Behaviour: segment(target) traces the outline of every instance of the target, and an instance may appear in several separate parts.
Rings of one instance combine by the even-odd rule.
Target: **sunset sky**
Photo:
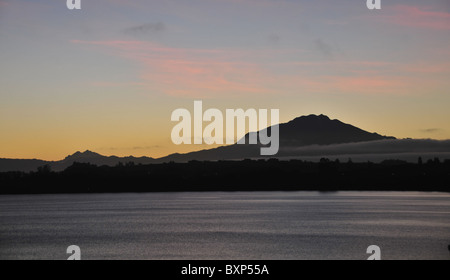
[[[280,123],[302,115],[323,114],[369,131],[398,137],[450,139],[450,0],[381,0],[382,10],[368,10],[364,1],[256,0],[81,0],[81,10],[68,10],[65,0],[24,1],[20,0],[0,0],[0,158],[38,158],[48,160],[58,160],[77,151],[91,150],[106,155],[159,157],[172,153],[211,148],[206,145],[191,145],[177,146],[171,143],[170,134],[175,123],[170,121],[172,111],[178,108],[193,110],[193,100],[203,100],[203,108],[231,108],[280,109]]]

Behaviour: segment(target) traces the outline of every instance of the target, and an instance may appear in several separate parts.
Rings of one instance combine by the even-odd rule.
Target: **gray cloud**
[[[158,145],[153,145],[151,146],[135,146],[131,148],[134,150],[144,150],[149,149],[162,148],[162,146]]]
[[[144,35],[149,34],[158,33],[162,32],[166,30],[166,25],[162,22],[159,22],[155,23],[149,23],[130,27],[122,31],[126,34],[131,35]]]
[[[278,43],[281,39],[279,35],[274,33],[273,33],[269,35],[267,39],[269,43]]]
[[[325,42],[321,39],[319,38],[314,41],[315,48],[325,57],[329,59],[332,59],[333,57],[333,47],[329,44]]]
[[[327,145],[316,145],[301,147],[281,147],[280,152],[285,154],[294,155],[328,155],[351,154],[369,154],[392,153],[408,153],[413,152],[417,153],[444,152],[450,153],[450,140],[415,139],[401,139],[399,140],[383,140],[364,142]]]
[[[384,140],[365,142],[328,145],[322,146],[316,145],[301,147],[280,147],[278,157],[282,159],[298,159],[316,161],[323,157],[331,159],[337,159],[345,161],[350,158],[355,161],[362,162],[368,161],[379,162],[388,159],[396,159],[405,160],[411,162],[417,162],[418,157],[422,157],[424,161],[437,157],[441,159],[450,159],[450,140],[414,139],[403,139],[399,140]]]
[[[100,150],[108,150],[112,151],[121,150],[143,150],[154,149],[163,148],[163,146],[157,145],[153,145],[149,146],[142,146],[124,147],[101,147],[97,149]]]
[[[437,128],[430,128],[426,129],[422,129],[419,131],[426,133],[435,133],[440,131],[443,129]]]

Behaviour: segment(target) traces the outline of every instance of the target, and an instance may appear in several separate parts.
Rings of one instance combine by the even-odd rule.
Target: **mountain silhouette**
[[[327,145],[347,143],[354,143],[370,141],[396,139],[395,137],[389,136],[383,136],[376,133],[371,133],[337,120],[332,120],[328,117],[324,115],[310,115],[297,118],[287,123],[279,124],[279,138],[280,147],[278,155],[269,157],[276,157],[279,155],[290,156],[282,151],[297,147],[301,147],[313,145]],[[250,132],[245,135],[245,145],[237,144],[183,154],[173,154],[156,160],[156,162],[166,162],[171,161],[180,162],[184,162],[192,160],[224,160],[250,158],[265,158],[260,155],[261,144],[252,145],[248,144],[250,135],[254,133],[258,134],[260,132]],[[271,129],[269,126],[268,133],[270,135]]]
[[[88,150],[82,152],[78,151],[73,154],[68,156],[61,161],[53,162],[49,164],[53,170],[62,170],[70,166],[75,162],[82,163],[88,163],[100,166],[105,165],[112,166],[116,165],[120,163],[127,163],[132,162],[136,164],[145,164],[154,163],[154,159],[150,157],[135,157],[131,156],[127,157],[107,156],[102,155]]]
[[[327,153],[333,154],[334,147],[345,148],[346,153],[351,153],[355,143],[370,143],[363,147],[369,153],[371,145],[377,147],[377,154],[381,151],[384,144],[389,142],[391,154],[399,147],[391,142],[400,143],[395,137],[381,135],[377,133],[372,133],[335,119],[333,120],[324,115],[309,115],[296,118],[286,123],[279,124],[280,149],[278,154],[270,158],[296,156],[307,154],[309,150],[317,151],[326,149]],[[106,156],[87,150],[83,152],[77,152],[59,161],[26,160],[6,159],[0,159],[0,171],[34,171],[40,166],[47,164],[55,171],[63,170],[75,162],[88,163],[100,166],[105,165],[112,166],[121,163],[147,164],[169,162],[185,162],[193,160],[205,161],[226,160],[236,160],[248,158],[269,158],[260,156],[261,145],[248,145],[249,134],[258,132],[252,132],[245,135],[246,145],[236,144],[182,154],[176,153],[156,159],[149,157],[128,157]],[[412,150],[420,152],[420,149],[414,149],[414,143],[409,146]],[[441,145],[441,148],[448,152],[447,146]],[[361,144],[356,148],[361,149]],[[269,133],[272,128],[268,127]],[[434,145],[429,143],[426,145]]]
[[[299,117],[287,123],[280,125],[280,146],[294,146],[317,145],[324,145],[370,141],[389,139],[395,139],[395,137],[383,136],[376,133],[370,133],[361,129],[337,120],[332,120],[328,117],[324,115],[311,115]]]

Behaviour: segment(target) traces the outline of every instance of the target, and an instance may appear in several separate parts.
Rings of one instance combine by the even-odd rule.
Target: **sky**
[[[59,160],[76,151],[91,150],[105,155],[161,157],[176,152],[180,153],[214,147],[207,145],[174,145],[170,137],[175,123],[171,121],[171,113],[178,108],[193,110],[193,100],[202,100],[204,109],[279,109],[281,123],[302,115],[323,114],[369,131],[401,138],[417,138],[450,139],[450,2],[446,0],[381,0],[381,10],[368,10],[365,1],[343,0],[338,1],[282,0],[134,0],[81,0],[81,10],[68,10],[65,0],[24,1],[20,0],[0,0],[0,158],[36,158],[48,160]]]

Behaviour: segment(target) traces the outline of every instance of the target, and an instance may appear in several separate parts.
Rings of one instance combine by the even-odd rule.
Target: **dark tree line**
[[[52,172],[49,166],[40,167],[37,172],[6,172],[0,173],[0,193],[5,194],[36,193],[75,193],[106,192],[155,192],[178,191],[250,191],[311,190],[326,191],[349,190],[441,191],[450,192],[450,160],[442,162],[437,159],[423,162],[420,158],[416,164],[393,160],[376,163],[368,162],[362,163],[331,161],[324,158],[317,162],[308,162],[299,160],[281,161],[276,159],[262,160],[224,161],[209,162],[193,161],[186,163],[169,163],[142,165],[136,165],[132,163],[120,164],[113,167],[107,166],[97,166],[87,163],[76,163],[61,172]]]

